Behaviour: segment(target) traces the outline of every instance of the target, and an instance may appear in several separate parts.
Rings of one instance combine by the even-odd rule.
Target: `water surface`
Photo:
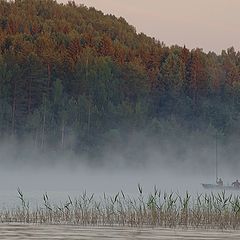
[[[42,202],[43,194],[47,193],[51,201],[57,204],[68,200],[68,194],[72,198],[78,198],[85,190],[90,195],[94,193],[95,197],[103,196],[103,192],[109,195],[114,195],[122,189],[126,195],[133,196],[138,196],[138,184],[142,185],[144,196],[148,197],[149,193],[153,192],[154,185],[163,192],[165,191],[169,193],[173,191],[183,195],[187,191],[193,196],[199,193],[205,192],[201,185],[202,182],[214,182],[212,177],[205,176],[201,173],[191,172],[185,173],[176,171],[164,170],[159,167],[146,169],[106,169],[91,169],[84,167],[69,168],[65,166],[59,167],[4,169],[0,170],[0,208],[5,207],[11,207],[20,204],[17,191],[18,186],[22,190],[26,199],[34,206]]]

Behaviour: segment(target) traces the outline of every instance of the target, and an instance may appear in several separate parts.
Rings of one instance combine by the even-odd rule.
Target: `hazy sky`
[[[185,45],[190,48],[200,47],[207,51],[215,51],[219,53],[223,49],[234,46],[236,50],[240,50],[240,13],[240,0],[75,0],[76,3],[82,3],[88,6],[92,6],[106,13],[111,13],[117,16],[123,16],[130,24],[135,26],[138,32],[143,32],[164,42],[168,45],[174,44]],[[63,2],[68,0],[57,0]]]

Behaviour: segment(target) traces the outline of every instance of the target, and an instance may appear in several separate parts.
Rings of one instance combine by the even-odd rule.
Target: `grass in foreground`
[[[19,198],[21,202],[19,207],[12,209],[4,209],[0,210],[0,221],[4,223],[16,222],[23,223],[52,224],[72,224],[86,226],[108,226],[147,227],[190,228],[223,229],[240,229],[240,200],[239,196],[228,195],[224,192],[207,194],[201,194],[194,197],[190,196],[187,191],[184,197],[174,193],[163,193],[154,187],[154,192],[144,197],[142,186],[138,185],[139,195],[134,198],[125,195],[122,190],[114,196],[108,196],[105,194],[100,198],[96,199],[93,194],[89,196],[85,191],[79,199],[68,198],[63,204],[56,205],[51,202],[47,194],[43,194],[43,205],[32,208],[26,199],[22,191],[18,189]]]

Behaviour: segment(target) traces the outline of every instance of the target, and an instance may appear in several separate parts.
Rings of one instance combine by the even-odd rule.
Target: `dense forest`
[[[57,149],[71,149],[76,152],[86,152],[101,148],[104,144],[125,141],[125,134],[140,131],[159,138],[164,135],[176,134],[174,129],[183,128],[192,131],[205,129],[209,128],[227,135],[240,133],[240,53],[235,51],[233,47],[223,51],[219,56],[213,52],[206,53],[198,48],[190,50],[185,47],[175,46],[168,47],[163,43],[142,33],[138,34],[133,26],[129,25],[123,17],[118,18],[112,15],[105,15],[100,11],[70,2],[64,5],[52,0],[18,0],[12,1],[0,0],[0,138],[11,137],[20,140],[24,138],[30,139],[36,147],[43,150],[48,148]]]

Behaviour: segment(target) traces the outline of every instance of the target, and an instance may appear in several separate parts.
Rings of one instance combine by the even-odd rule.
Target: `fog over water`
[[[196,175],[189,173],[189,175],[178,173],[170,170],[165,171],[159,167],[154,168],[134,170],[132,169],[128,170],[106,169],[101,169],[95,170],[79,166],[75,169],[64,168],[62,167],[49,168],[33,169],[29,168],[17,170],[2,170],[0,174],[1,187],[0,190],[2,197],[0,201],[5,204],[9,201],[14,204],[17,199],[17,187],[20,187],[25,194],[27,198],[34,201],[42,198],[42,194],[47,192],[51,199],[58,202],[67,199],[67,196],[78,197],[86,190],[90,194],[94,193],[97,196],[101,196],[104,192],[108,194],[115,194],[122,189],[127,194],[131,196],[136,195],[138,191],[137,187],[138,183],[142,185],[145,194],[147,195],[153,190],[154,184],[163,191],[171,192],[172,191],[181,192],[188,190],[191,192],[200,192],[202,191],[200,183],[207,180],[206,176]],[[211,177],[209,177],[208,181],[212,181]]]
[[[85,156],[78,156],[66,152],[62,153],[57,153],[49,151],[41,152],[34,149],[31,143],[25,143],[17,144],[13,142],[3,141],[0,145],[0,150],[1,154],[0,159],[1,166],[0,173],[0,207],[18,204],[19,202],[17,191],[18,186],[24,192],[25,196],[33,205],[38,202],[42,202],[42,195],[47,192],[52,201],[58,203],[67,199],[68,195],[72,197],[79,197],[85,190],[90,194],[94,193],[97,196],[101,196],[104,192],[108,194],[115,194],[122,190],[128,195],[136,196],[138,191],[137,186],[140,183],[146,196],[151,192],[155,186],[162,191],[184,193],[186,190],[193,194],[205,192],[200,183],[214,183],[215,179],[215,141],[214,137],[205,136],[199,137],[194,136],[172,139],[166,139],[160,144],[151,138],[143,139],[139,135],[135,135],[132,139],[128,139],[127,145],[121,147],[112,145],[105,148],[104,153],[92,161]],[[240,177],[237,161],[239,153],[237,140],[219,143],[219,174],[223,179],[225,184],[231,184],[235,179]],[[21,144],[27,145],[23,148]]]

